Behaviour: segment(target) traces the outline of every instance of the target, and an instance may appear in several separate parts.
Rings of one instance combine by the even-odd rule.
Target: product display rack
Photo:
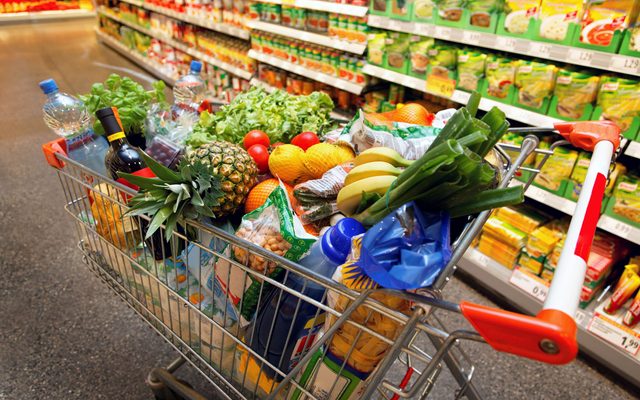
[[[329,1],[313,0],[258,0],[259,2],[272,4],[285,5],[308,9],[358,17],[364,17],[368,11],[368,7],[348,4],[343,4]]]
[[[628,146],[624,154],[635,158],[640,159],[640,142],[632,141]]]
[[[98,12],[103,15],[120,23],[156,39],[160,40],[173,47],[209,64],[216,66],[235,75],[244,79],[249,80],[253,75],[251,72],[244,70],[223,62],[198,50],[194,49],[167,36],[127,21],[102,8],[98,8]]]
[[[529,39],[497,35],[495,34],[418,22],[408,22],[370,14],[368,21],[369,26],[384,29],[421,35],[462,44],[481,47],[550,60],[562,62],[579,66],[595,68],[611,72],[617,72],[640,77],[640,58],[550,43],[534,41]]]
[[[489,110],[495,106],[499,107],[504,112],[508,118],[525,123],[529,125],[540,127],[552,127],[553,123],[561,121],[552,117],[495,101],[487,98],[482,98],[479,108],[485,111]],[[363,68],[364,73],[423,92],[438,95],[437,93],[431,93],[426,90],[426,81],[421,78],[417,78],[396,72],[370,64],[366,64]],[[449,99],[460,104],[466,104],[469,98],[470,94],[464,91],[459,90],[455,90]]]
[[[163,73],[157,65],[146,58],[133,51],[116,39],[104,33],[97,27],[95,31],[98,40],[141,67],[153,75],[162,80],[169,85],[173,86],[176,80],[172,77]]]
[[[56,10],[32,12],[4,13],[0,13],[0,24],[6,24],[32,21],[33,22],[47,20],[60,20],[69,19],[88,18],[95,17],[96,13],[94,11],[83,9],[74,9],[72,10]]]
[[[513,271],[501,265],[476,249],[469,249],[458,264],[458,268],[471,276],[478,282],[487,289],[498,294],[519,309],[533,315],[540,311],[543,302],[511,283]],[[640,360],[639,356],[634,357],[623,350],[606,342],[587,330],[588,325],[594,316],[594,311],[598,302],[594,300],[585,310],[579,310],[576,316],[576,321],[578,325],[578,339],[580,350],[596,359],[635,385],[640,387],[640,376],[637,372],[640,365]]]
[[[287,27],[277,24],[273,24],[257,20],[251,20],[246,23],[249,28],[266,32],[323,46],[352,53],[360,55],[364,53],[367,47],[366,43],[355,43],[342,40],[325,35]]]
[[[181,21],[212,30],[242,39],[247,40],[250,38],[249,31],[228,24],[218,23],[200,18],[187,15],[187,14],[174,11],[165,7],[162,7],[135,0],[120,0],[126,3],[143,8],[147,10],[159,13]]]
[[[249,57],[271,65],[303,76],[304,77],[344,90],[357,95],[361,94],[364,86],[329,75],[305,68],[299,65],[291,63],[282,59],[252,50],[248,52]]]

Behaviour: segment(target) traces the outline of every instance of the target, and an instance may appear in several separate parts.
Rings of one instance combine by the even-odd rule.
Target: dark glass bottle
[[[110,146],[105,157],[105,165],[108,172],[113,179],[118,179],[117,172],[121,172],[132,173],[146,167],[144,161],[136,149],[128,142],[123,130],[121,122],[116,107],[108,107],[96,111],[95,115],[100,121],[103,127]]]

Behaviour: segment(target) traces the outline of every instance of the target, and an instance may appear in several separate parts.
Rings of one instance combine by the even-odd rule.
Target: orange
[[[271,193],[279,184],[278,179],[272,178],[261,182],[252,188],[247,197],[245,204],[245,213],[248,213],[258,208],[264,204]],[[287,191],[290,202],[294,203],[293,187],[285,183],[283,183]]]

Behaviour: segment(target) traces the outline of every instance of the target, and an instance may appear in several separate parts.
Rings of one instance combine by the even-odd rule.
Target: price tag
[[[295,4],[295,0],[281,0],[282,4],[285,5],[293,5]]]
[[[464,43],[469,44],[476,44],[480,42],[482,36],[480,32],[468,31],[464,31],[462,36]]]
[[[612,56],[610,63],[610,68],[620,70],[631,73],[638,73],[640,70],[640,58],[619,56]]]
[[[489,264],[489,258],[483,253],[478,250],[472,250],[472,259],[479,265],[483,267],[487,267]]]
[[[508,37],[502,36],[498,36],[497,41],[496,39],[497,48],[503,50],[511,50],[515,49],[516,45],[516,39]]]
[[[575,317],[575,321],[577,325],[582,325],[586,316],[585,313],[581,312],[582,311],[577,311]]]
[[[530,46],[532,54],[533,55],[540,57],[548,58],[550,56],[551,50],[551,45],[546,43],[538,42],[532,42]]]
[[[451,98],[455,90],[456,84],[456,80],[447,78],[435,75],[428,75],[426,82],[426,91],[433,94],[447,98]]]
[[[549,283],[538,277],[520,268],[515,268],[510,279],[510,283],[542,302],[546,299],[549,288]]]
[[[581,65],[590,66],[593,58],[593,53],[589,50],[585,50],[574,48],[570,48],[569,50],[567,59],[571,62],[576,63]]]
[[[436,26],[435,28],[435,32],[434,36],[440,39],[450,39],[452,35],[452,30],[453,29],[440,26]]]
[[[635,356],[640,349],[640,334],[598,313],[592,320],[588,328],[589,331],[595,335]]]

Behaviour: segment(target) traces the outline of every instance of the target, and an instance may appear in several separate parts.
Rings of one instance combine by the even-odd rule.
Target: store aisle
[[[101,81],[112,71],[149,79],[146,74],[108,49],[97,44],[93,32],[94,20],[0,27],[0,63],[3,72],[0,78],[0,187],[0,216],[5,224],[0,236],[0,322],[0,399],[147,399],[151,396],[143,381],[150,368],[167,363],[174,355],[171,348],[142,323],[137,316],[105,289],[85,267],[74,247],[76,241],[70,218],[64,214],[62,193],[54,174],[43,160],[40,144],[53,138],[42,121],[40,109],[43,97],[37,85],[40,80],[50,77],[56,79],[63,90],[74,94],[86,92],[92,82]],[[479,362],[476,380],[488,399],[629,399],[635,396],[619,387],[625,383],[615,383],[580,360],[566,367],[552,367],[495,353],[487,345],[475,345],[470,348],[470,355]],[[448,289],[448,296],[490,304],[488,300],[456,279]],[[444,376],[433,398],[440,399],[454,397],[450,377]],[[185,371],[186,379],[202,387],[202,381],[194,371]],[[449,323],[460,324],[459,319]]]

